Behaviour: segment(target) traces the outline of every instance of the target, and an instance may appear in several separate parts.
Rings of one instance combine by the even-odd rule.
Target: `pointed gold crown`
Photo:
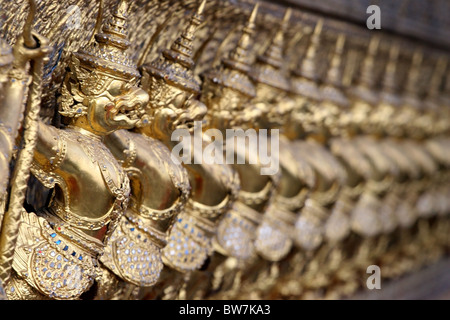
[[[351,90],[352,94],[362,100],[367,102],[371,104],[377,104],[377,96],[375,92],[375,79],[374,74],[375,70],[375,57],[378,51],[380,40],[380,36],[373,36],[370,41],[367,52],[362,64],[359,77],[357,80],[356,86]]]
[[[396,72],[400,49],[398,44],[393,44],[390,49],[389,52],[389,58],[387,63],[385,72],[384,76],[382,80],[382,86],[384,91],[395,92],[397,92],[398,88],[398,83],[396,80]]]
[[[256,65],[250,73],[250,77],[257,83],[263,83],[286,91],[290,91],[290,83],[283,73],[282,67],[285,61],[283,57],[284,39],[284,35],[288,26],[292,11],[288,7],[281,24],[264,53],[257,57]]]
[[[253,97],[256,96],[255,88],[248,75],[251,69],[252,57],[251,59],[250,49],[252,45],[251,38],[255,30],[255,24],[259,3],[257,3],[254,8],[251,14],[248,22],[242,31],[242,34],[235,48],[230,53],[228,57],[222,60],[222,64],[220,68],[214,69],[204,75],[208,80],[225,87],[231,88],[249,97]]]
[[[399,89],[398,82],[396,78],[397,63],[399,58],[400,48],[398,44],[393,44],[389,51],[389,56],[384,75],[382,81],[382,91],[380,96],[381,100],[389,103],[395,106],[399,105],[400,101],[400,97],[398,93]]]
[[[423,58],[423,52],[419,47],[414,53],[411,61],[411,65],[408,72],[407,77],[406,83],[403,92],[403,98],[405,104],[416,108],[416,109],[420,109],[422,104],[419,95],[419,83]]]
[[[309,45],[306,53],[299,67],[292,71],[292,90],[295,94],[315,100],[320,100],[320,92],[317,83],[318,74],[316,71],[316,55],[320,41],[320,37],[323,25],[323,20],[319,19],[317,22],[309,41]]]
[[[443,83],[446,72],[448,62],[448,58],[444,56],[440,56],[442,57],[439,57],[434,68],[434,70],[431,76],[428,88],[426,99],[436,101],[439,97],[441,84]]]
[[[196,32],[199,26],[204,20],[203,15],[202,15],[206,4],[206,0],[203,0],[196,12],[191,18],[189,24],[183,32],[170,47],[162,52],[162,57],[149,64],[144,65],[143,68],[152,76],[156,78],[162,79],[171,85],[178,87],[182,89],[196,94],[200,94],[200,85],[195,78],[193,71],[195,64],[192,58],[193,56],[193,44]]]
[[[342,56],[344,51],[345,39],[345,34],[339,34],[337,38],[335,48],[327,74],[324,80],[324,85],[321,91],[324,99],[332,101],[340,106],[348,106],[348,99],[342,91],[343,84],[342,83]]]
[[[332,85],[336,87],[342,87],[342,56],[344,52],[344,47],[346,39],[344,34],[339,34],[337,38],[334,52],[331,61],[329,69],[328,69],[326,77],[324,81],[327,85],[328,84]]]
[[[375,58],[377,54],[379,47],[380,41],[380,37],[374,36],[369,43],[368,50],[364,59],[362,65],[359,81],[359,86],[364,86],[369,89],[373,89],[375,85],[374,70],[375,72]]]
[[[121,0],[112,16],[102,28],[102,32],[95,35],[95,41],[85,49],[81,49],[72,55],[80,61],[80,66],[98,73],[128,81],[134,78],[138,79],[140,74],[127,52],[130,45],[128,38],[127,24],[128,12],[128,4],[126,0]]]
[[[321,35],[323,27],[323,20],[319,19],[310,38],[309,47],[308,45],[307,51],[304,58],[303,58],[299,69],[294,70],[294,75],[306,78],[310,80],[317,81],[318,77],[318,72],[317,68],[316,59],[317,53],[320,45]]]

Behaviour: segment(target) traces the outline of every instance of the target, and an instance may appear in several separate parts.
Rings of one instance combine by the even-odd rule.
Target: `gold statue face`
[[[251,120],[247,118],[246,106],[250,100],[250,98],[242,93],[234,89],[212,83],[211,81],[205,81],[202,96],[202,100],[208,107],[208,111],[209,125],[218,129],[225,129],[239,127],[244,123]]]
[[[95,71],[91,72],[79,66],[77,59],[74,59],[75,64],[72,64],[72,71],[67,76],[62,90],[61,109],[60,113],[64,116],[75,119],[69,122],[96,134],[105,135],[120,129],[131,129],[139,123],[144,112],[144,108],[149,99],[148,94],[136,85],[134,80],[130,81],[105,75]]]
[[[424,120],[423,116],[419,110],[413,107],[404,106],[397,109],[393,115],[391,121],[393,123],[395,130],[391,130],[391,135],[402,136],[410,135],[413,136],[420,136],[424,128],[433,124],[428,122],[424,127],[422,121]]]
[[[370,115],[367,120],[365,127],[366,132],[374,134],[383,134],[387,131],[389,131],[390,123],[395,115],[395,108],[392,104],[382,102],[375,107],[370,113]]]
[[[318,105],[315,101],[302,96],[295,96],[295,115],[294,117],[296,121],[298,126],[302,128],[301,132],[309,134],[316,134],[323,133],[325,128],[324,125],[326,114],[322,112]]]
[[[144,107],[148,100],[148,94],[143,90],[135,86],[131,86],[126,82],[119,80],[113,80],[109,85],[104,94],[91,100],[87,115],[90,124],[93,129],[98,132],[109,132],[121,129],[131,129],[139,122],[140,116],[144,111]]]
[[[293,108],[294,103],[287,95],[285,91],[263,83],[258,83],[256,87],[257,99],[255,105],[259,110],[261,114],[261,118],[258,122],[258,126],[262,128],[279,128],[285,124]]]
[[[316,112],[314,114],[317,119],[318,119],[320,131],[326,135],[338,135],[342,133],[339,124],[340,110],[339,106],[331,102],[325,102],[320,104],[317,108]]]
[[[371,110],[373,109],[371,105],[365,101],[357,100],[353,104],[348,110],[347,112],[342,112],[339,118],[338,125],[345,130],[350,131],[354,133],[365,132],[367,127],[370,116]]]
[[[206,111],[206,106],[202,103],[194,99],[194,94],[178,87],[167,83],[162,79],[150,76],[144,69],[143,75],[142,86],[149,95],[149,102],[146,109],[146,113],[152,120],[149,127],[153,136],[158,139],[163,139],[170,138],[173,131],[177,129],[188,129],[192,134],[195,121],[202,121]]]

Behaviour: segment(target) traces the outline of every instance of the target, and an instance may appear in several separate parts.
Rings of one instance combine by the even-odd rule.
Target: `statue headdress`
[[[373,36],[370,41],[366,54],[363,60],[362,65],[359,76],[357,80],[356,86],[351,90],[352,95],[358,98],[371,104],[376,104],[378,99],[377,95],[375,92],[375,80],[376,80],[374,76],[376,55],[378,51],[380,40],[380,36]]]
[[[162,52],[162,57],[149,64],[144,65],[143,69],[153,77],[162,79],[169,84],[190,92],[196,94],[200,94],[200,85],[196,78],[195,78],[193,70],[195,65],[193,58],[193,43],[195,39],[195,35],[200,25],[204,20],[203,15],[202,15],[206,4],[206,0],[203,0],[196,12],[191,18],[189,24],[182,33],[171,46],[170,49],[167,49]]]
[[[69,74],[72,82],[64,84],[69,86],[69,90],[63,86],[60,112],[63,116],[76,117],[86,114],[87,106],[77,105],[73,106],[75,100],[81,103],[86,96],[95,96],[100,94],[104,91],[107,84],[112,80],[116,79],[131,83],[137,82],[140,77],[139,71],[127,52],[130,45],[128,38],[128,26],[127,22],[128,14],[128,4],[126,0],[121,0],[111,17],[102,28],[101,32],[95,35],[95,41],[86,47],[72,54],[72,58],[70,64],[71,73]]]
[[[274,37],[272,38],[270,43],[262,55],[258,56],[256,63],[253,69],[250,73],[251,78],[257,83],[263,83],[276,88],[286,91],[290,91],[290,82],[285,76],[282,67],[285,61],[284,62],[283,54],[285,33],[291,16],[291,9],[287,9],[282,22]]]
[[[414,108],[419,109],[422,107],[422,103],[418,93],[419,83],[421,73],[421,69],[423,60],[423,53],[421,49],[417,49],[413,54],[405,86],[403,90],[403,103]]]
[[[345,34],[339,34],[337,38],[335,48],[328,71],[324,80],[324,85],[322,88],[321,92],[324,100],[329,100],[335,103],[340,106],[348,106],[348,100],[346,96],[342,91],[343,84],[342,83],[342,56],[344,51],[345,39]]]
[[[220,68],[213,69],[205,74],[205,78],[208,80],[223,86],[236,90],[249,97],[253,97],[256,95],[254,86],[249,77],[249,73],[251,70],[251,66],[252,60],[250,52],[251,45],[251,38],[255,29],[255,21],[259,5],[257,2],[251,14],[248,22],[242,31],[242,34],[237,45],[227,58],[223,59]]]
[[[380,96],[381,100],[385,101],[397,107],[400,103],[400,97],[398,93],[399,89],[398,82],[396,76],[397,65],[399,54],[399,47],[397,44],[393,44],[389,51],[389,58],[387,63],[386,68],[382,81],[382,91]]]
[[[309,45],[306,53],[298,69],[292,71],[293,76],[292,91],[296,94],[310,98],[320,100],[320,95],[317,84],[318,78],[318,72],[316,62],[317,53],[320,43],[320,39],[323,26],[323,20],[319,19],[311,35]]]

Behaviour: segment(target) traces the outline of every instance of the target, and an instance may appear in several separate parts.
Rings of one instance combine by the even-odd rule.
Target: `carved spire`
[[[380,40],[379,36],[373,36],[369,44],[368,50],[364,59],[362,65],[359,82],[359,86],[364,86],[369,89],[373,89],[375,86],[375,79],[374,74],[375,62],[376,56],[378,52]]]
[[[319,19],[310,38],[310,42],[308,47],[305,56],[302,61],[299,69],[293,72],[298,76],[301,76],[311,80],[316,81],[319,75],[317,70],[316,61],[317,53],[319,48],[321,35],[323,27],[323,20]]]
[[[261,61],[278,69],[281,68],[284,62],[283,57],[283,53],[285,36],[284,35],[288,26],[292,11],[289,7],[286,11],[281,24],[275,35],[272,39],[270,44],[264,52],[263,55],[258,58]]]
[[[420,109],[422,104],[419,97],[419,89],[418,91],[422,64],[423,58],[423,52],[419,47],[414,53],[411,61],[411,65],[408,72],[405,86],[403,91],[403,96],[404,104],[411,106],[417,109]]]
[[[82,49],[73,54],[80,62],[81,66],[90,70],[94,70],[97,72],[127,80],[140,77],[139,71],[127,52],[130,45],[128,38],[128,2],[125,0],[121,0],[113,13],[111,17],[103,27],[102,32],[95,35],[95,42],[85,49]]]
[[[256,18],[259,6],[257,2],[253,9],[248,22],[242,31],[242,34],[239,40],[237,45],[234,50],[229,53],[229,58],[223,60],[224,65],[229,68],[237,70],[248,73],[250,70],[250,66],[252,62],[250,51],[252,44],[252,35],[254,35]]]
[[[205,75],[206,79],[214,83],[236,90],[249,97],[253,97],[256,95],[254,86],[248,75],[251,69],[251,65],[253,60],[250,50],[252,46],[252,36],[255,30],[255,25],[259,4],[258,2],[253,9],[249,19],[243,30],[240,38],[235,48],[232,50],[227,58],[223,59],[221,67],[210,71]]]
[[[163,54],[164,54],[167,59],[174,61],[188,68],[192,69],[195,64],[192,58],[193,56],[193,43],[195,39],[196,32],[198,28],[203,21],[204,20],[202,15],[206,4],[206,0],[203,0],[197,10],[195,14],[191,17],[190,22],[181,35],[174,42],[169,50],[165,50]]]
[[[269,45],[262,55],[257,57],[257,61],[255,66],[250,74],[251,78],[256,82],[264,83],[282,90],[289,91],[290,89],[290,84],[283,73],[282,67],[284,63],[283,53],[284,45],[284,35],[288,26],[292,10],[288,8],[281,23],[279,28],[272,39]]]
[[[433,72],[431,76],[427,93],[427,95],[426,99],[429,100],[437,100],[440,94],[440,88],[442,83],[443,83],[446,72],[448,62],[448,58],[444,56],[440,56],[437,61]]]
[[[405,87],[405,93],[410,94],[414,94],[414,96],[417,92],[417,86],[419,81],[421,69],[420,71],[423,59],[423,52],[419,49],[414,52],[411,63],[411,66],[408,73],[407,80]]]
[[[168,83],[184,90],[192,92],[196,94],[200,93],[200,85],[195,78],[193,71],[195,64],[193,57],[193,45],[198,28],[204,20],[203,13],[207,0],[203,0],[195,13],[191,18],[189,24],[181,34],[174,42],[169,49],[163,50],[161,58],[142,67],[152,76],[163,79]]]
[[[343,107],[348,107],[349,102],[346,96],[342,91],[343,84],[342,83],[342,56],[344,51],[345,39],[345,34],[339,34],[337,38],[335,48],[326,77],[325,76],[323,88],[322,86],[321,91],[323,100],[331,101],[336,104]]]
[[[375,69],[375,59],[378,51],[380,40],[380,36],[373,36],[370,41],[360,72],[359,79],[357,79],[356,85],[350,89],[351,94],[355,97],[370,104],[374,105],[378,103],[378,95],[375,90],[375,84],[376,78],[374,77]]]
[[[398,106],[400,103],[400,97],[398,94],[399,88],[399,84],[396,77],[396,73],[400,49],[399,44],[395,43],[390,47],[389,56],[384,75],[382,81],[382,89],[380,97],[382,101],[384,101],[394,106]]]
[[[307,51],[298,68],[292,71],[292,83],[291,90],[296,94],[317,101],[321,99],[321,93],[317,82],[319,75],[316,69],[316,57],[319,45],[320,45],[320,38],[323,26],[323,20],[319,19],[310,37]]]
[[[330,84],[336,87],[342,87],[342,56],[344,51],[345,39],[345,34],[339,34],[337,38],[335,48],[328,71],[326,76],[325,83]]]
[[[394,43],[391,47],[389,51],[389,58],[387,63],[385,72],[384,76],[382,80],[382,86],[384,91],[393,92],[391,93],[397,92],[398,88],[398,83],[396,79],[396,72],[400,49],[398,44]]]

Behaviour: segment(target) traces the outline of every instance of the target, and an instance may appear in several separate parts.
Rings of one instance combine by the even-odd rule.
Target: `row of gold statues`
[[[417,95],[423,52],[415,51],[405,84],[399,84],[395,77],[400,48],[393,42],[380,84],[373,75],[381,37],[371,38],[356,83],[348,87],[343,83],[342,66],[346,37],[338,34],[324,79],[319,79],[317,52],[321,45],[322,19],[316,25],[299,69],[286,71],[283,47],[292,12],[289,8],[263,53],[252,52],[258,6],[253,9],[234,49],[220,63],[197,78],[193,56],[195,34],[203,24],[204,0],[174,43],[154,61],[137,67],[128,54],[128,2],[121,0],[90,44],[72,53],[58,99],[58,111],[62,120],[58,128],[39,119],[43,67],[51,50],[48,40],[30,29],[34,1],[30,1],[30,13],[22,34],[12,48],[0,40],[0,227],[0,291],[5,299],[334,299],[348,297],[365,286],[368,266],[379,265],[383,279],[392,279],[414,271],[445,256],[450,248],[450,187],[448,183],[450,160],[450,112],[448,96],[440,92],[446,66],[446,56],[437,61],[425,98]],[[279,133],[278,171],[275,175],[261,175],[262,160],[251,163],[249,149],[237,147],[235,157],[247,160],[244,164],[220,164],[191,161],[181,164],[171,156],[178,142],[172,140],[173,131],[181,128],[193,134],[197,123],[203,123],[203,130],[252,129]],[[42,190],[49,190],[47,202],[39,206],[26,202],[31,177]],[[207,138],[192,148],[205,148]]]

